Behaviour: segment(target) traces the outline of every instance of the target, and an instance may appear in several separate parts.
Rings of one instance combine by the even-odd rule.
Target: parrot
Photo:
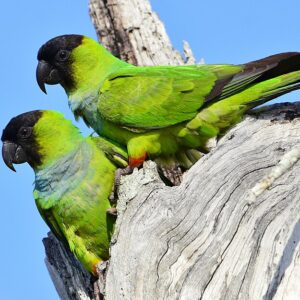
[[[34,170],[35,178],[33,195],[39,212],[43,219],[54,234],[65,246],[71,250],[87,271],[97,277],[96,264],[109,259],[109,246],[114,227],[116,217],[108,212],[112,209],[109,199],[117,166],[127,167],[127,153],[117,145],[103,138],[90,136],[84,138],[77,128],[59,112],[50,110],[36,110],[21,114],[11,119],[3,131],[1,139],[3,143],[2,150],[2,156],[5,163],[11,170],[15,171],[14,165],[27,162]]]
[[[77,119],[81,118],[100,135],[117,142],[127,148],[129,165],[132,168],[141,166],[146,159],[152,159],[167,167],[175,164],[187,170],[201,157],[201,153],[208,153],[208,141],[212,138],[219,138],[231,127],[240,121],[247,111],[281,95],[300,88],[300,52],[289,52],[277,54],[243,64],[212,64],[173,66],[135,66],[117,58],[96,41],[83,35],[70,34],[56,37],[43,44],[38,51],[37,58],[36,80],[41,90],[46,93],[45,85],[61,84],[67,95],[70,108]]]

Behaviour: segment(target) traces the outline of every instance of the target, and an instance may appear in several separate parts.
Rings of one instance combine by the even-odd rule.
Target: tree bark
[[[111,244],[111,257],[104,277],[94,285],[90,276],[80,266],[69,252],[52,236],[44,239],[47,257],[46,264],[61,299],[95,299],[93,289],[96,285],[105,299],[294,299],[300,299],[299,279],[300,275],[299,259],[300,255],[300,162],[300,103],[274,105],[255,112],[221,138],[214,149],[206,155],[187,172],[181,185],[177,187],[166,187],[158,176],[155,163],[146,161],[143,169],[135,170],[133,174],[122,178],[119,194],[117,225]],[[195,61],[188,46],[185,50],[189,58],[185,60],[173,49],[162,24],[146,0],[90,0],[90,13],[102,43],[116,55],[133,63],[141,65],[162,64],[181,64]]]
[[[90,14],[99,39],[103,45],[118,57],[135,65],[180,65],[186,63],[194,63],[194,58],[191,50],[187,42],[184,43],[184,53],[186,54],[185,59],[174,49],[166,32],[163,24],[159,19],[156,13],[152,11],[150,4],[148,0],[90,0]]]
[[[285,105],[277,105],[263,113],[248,117],[224,136],[213,150],[188,171],[180,187],[167,187],[160,181],[153,163],[149,162],[145,168],[123,179],[119,207],[130,200],[122,214],[118,217],[115,238],[111,248],[111,256],[106,281],[106,299],[286,299],[289,294],[291,299],[299,299],[300,295],[299,283],[300,269],[298,265],[300,252],[299,248],[300,232],[300,145],[300,103]]]

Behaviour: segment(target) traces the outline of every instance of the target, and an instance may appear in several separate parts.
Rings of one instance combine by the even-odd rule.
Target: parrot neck
[[[113,72],[129,64],[115,57],[100,44],[93,40],[89,39],[84,39],[81,45],[74,49],[72,56],[73,63],[71,66],[72,78],[74,83],[74,87],[70,89],[64,87],[66,92],[68,95],[71,108],[80,106],[83,101],[87,98],[91,98],[91,95],[97,95],[97,93],[104,80]]]
[[[39,192],[39,197],[45,198],[54,193],[59,194],[56,198],[61,198],[65,193],[72,189],[76,188],[86,175],[88,169],[87,167],[90,163],[93,153],[91,148],[89,144],[85,142],[81,142],[76,146],[74,150],[67,153],[55,161],[52,161],[52,163],[47,164],[42,168],[35,170],[35,192]]]
[[[37,143],[38,151],[40,158],[41,163],[33,168],[37,170],[43,169],[48,166],[52,164],[67,154],[73,151],[77,148],[80,143],[85,139],[80,133],[77,127],[74,126],[71,121],[67,120],[61,115],[53,111],[45,111],[40,119],[34,127],[35,142]]]

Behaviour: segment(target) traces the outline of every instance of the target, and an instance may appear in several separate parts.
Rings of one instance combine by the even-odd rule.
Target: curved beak
[[[23,163],[27,161],[27,158],[25,153],[21,146],[9,141],[5,141],[3,142],[2,151],[2,157],[4,162],[7,166],[9,168],[13,171],[16,171],[13,165],[13,163],[19,164]]]
[[[46,94],[47,94],[45,86],[45,82],[47,84],[57,84],[60,82],[60,78],[58,70],[45,61],[42,60],[38,62],[38,63],[36,71],[36,79],[39,86],[42,91]]]

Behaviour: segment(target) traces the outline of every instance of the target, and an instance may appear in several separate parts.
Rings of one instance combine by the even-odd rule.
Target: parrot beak
[[[15,167],[14,169],[13,163],[19,164],[23,163],[27,161],[27,158],[25,153],[21,146],[9,141],[5,141],[3,142],[2,151],[2,155],[4,163],[8,166],[7,167],[16,172]]]
[[[47,94],[45,86],[45,82],[47,84],[56,84],[60,83],[60,78],[58,70],[53,67],[48,63],[45,61],[42,60],[38,62],[38,65],[36,71],[36,79],[39,86],[42,91],[46,94]]]

